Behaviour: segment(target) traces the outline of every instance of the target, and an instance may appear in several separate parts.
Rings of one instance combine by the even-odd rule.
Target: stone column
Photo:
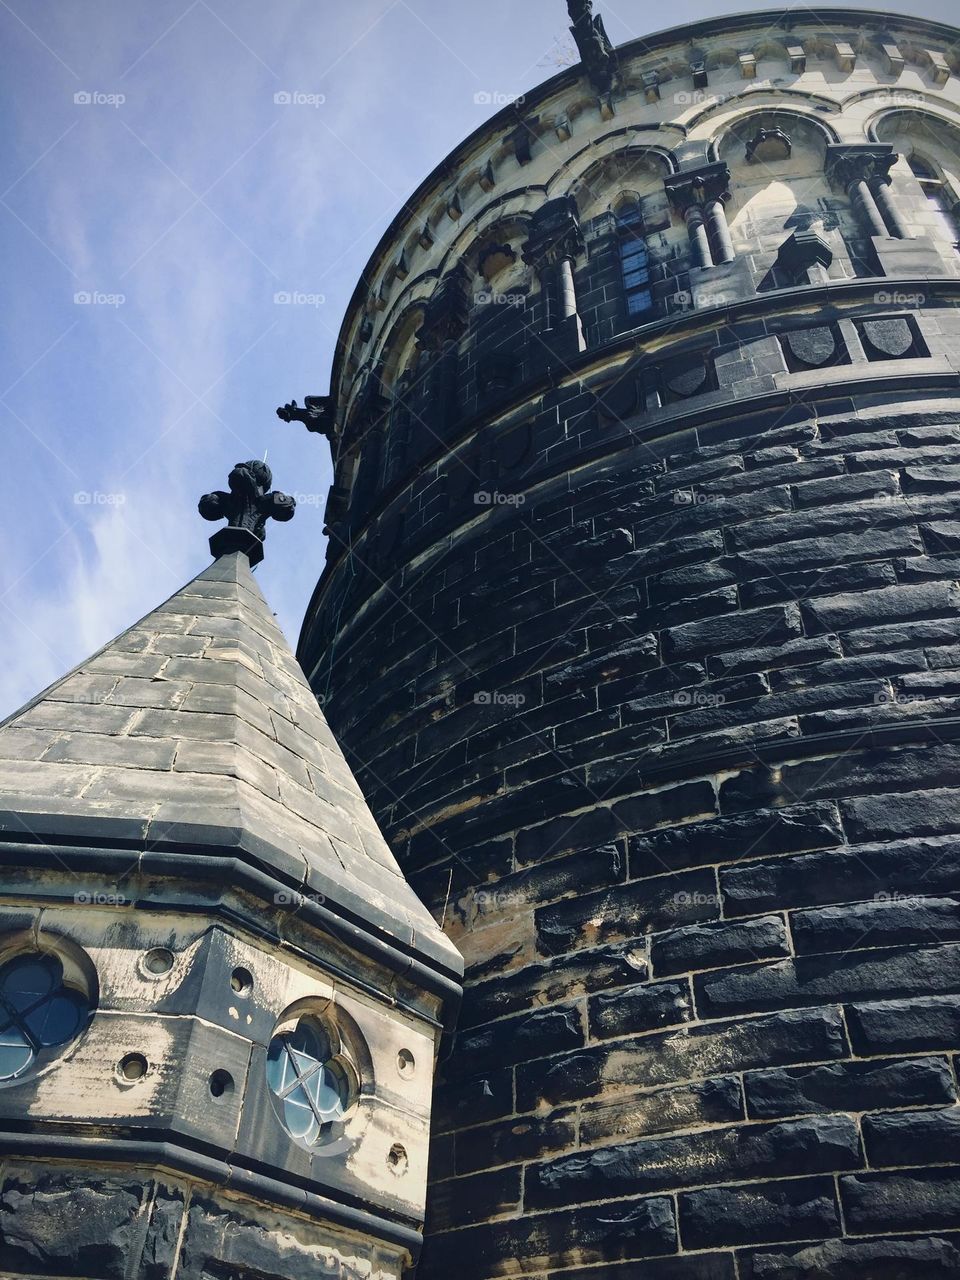
[[[559,310],[559,319],[566,319],[575,315],[577,311],[577,303],[573,270],[573,261],[571,257],[565,256],[559,261],[557,271],[557,283]]]
[[[722,199],[717,198],[707,202],[705,206],[706,223],[712,249],[714,263],[718,265],[732,261],[735,255]]]
[[[890,235],[900,239],[910,238],[906,227],[892,199],[890,183],[881,181],[872,185],[872,191],[880,213],[888,229]]]
[[[702,208],[698,205],[692,204],[686,209],[684,216],[688,231],[691,249],[691,265],[695,267],[704,268],[714,265]]]
[[[581,321],[578,314],[574,269],[575,258],[584,251],[576,201],[571,195],[549,201],[538,209],[531,220],[529,235],[523,249],[523,259],[534,267],[540,279],[544,316],[541,340],[550,362],[567,358],[584,350],[586,345]]]
[[[732,261],[735,255],[724,208],[724,200],[729,197],[729,168],[724,162],[712,162],[671,175],[664,180],[664,188],[673,208],[684,217],[691,244],[691,266],[695,268],[707,268]]]
[[[832,144],[827,147],[825,172],[834,185],[845,190],[865,233],[872,237],[905,237],[905,230],[889,199],[889,193],[882,189],[889,180],[889,170],[899,157],[890,144],[858,143],[854,144]]]
[[[873,194],[866,180],[859,177],[848,186],[848,194],[860,220],[869,235],[885,237],[889,234]]]

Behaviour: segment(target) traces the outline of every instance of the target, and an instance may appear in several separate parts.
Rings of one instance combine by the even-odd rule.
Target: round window
[[[12,1080],[36,1063],[51,1057],[51,1050],[60,1048],[78,1035],[90,1015],[91,1006],[86,994],[65,984],[62,962],[55,954],[35,952],[16,956],[0,966],[0,1082]]]
[[[274,1035],[268,1050],[267,1079],[279,1118],[292,1137],[302,1145],[312,1148],[341,1134],[343,1121],[358,1092],[358,1082],[355,1068],[335,1026],[308,1014]]]

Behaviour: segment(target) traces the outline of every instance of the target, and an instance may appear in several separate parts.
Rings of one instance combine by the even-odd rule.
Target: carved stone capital
[[[825,171],[829,180],[837,186],[845,190],[853,183],[861,181],[871,182],[878,181],[886,183],[890,181],[889,171],[899,155],[890,144],[857,143],[853,144],[829,144],[826,149]]]
[[[458,264],[437,286],[426,305],[423,321],[416,335],[417,344],[421,350],[440,351],[450,342],[458,340],[466,330],[469,317],[469,306],[467,294],[467,274],[462,264]]]
[[[584,243],[580,227],[578,210],[575,198],[571,196],[563,196],[546,203],[538,209],[531,220],[529,237],[523,248],[523,260],[539,270],[557,263],[565,258],[574,258],[584,251]]]
[[[729,198],[730,171],[725,162],[716,162],[668,176],[664,181],[664,188],[672,206],[683,216],[693,206],[716,200],[724,202]]]

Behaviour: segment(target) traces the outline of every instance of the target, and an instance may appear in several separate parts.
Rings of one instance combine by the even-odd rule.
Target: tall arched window
[[[954,202],[944,180],[929,162],[915,154],[908,159],[911,170],[918,180],[930,207],[936,211],[938,226],[944,236],[958,249],[958,224],[954,209]]]
[[[620,262],[628,317],[640,318],[653,312],[653,302],[650,287],[650,270],[649,253],[643,232],[643,219],[639,203],[634,201],[622,206],[616,213]]]

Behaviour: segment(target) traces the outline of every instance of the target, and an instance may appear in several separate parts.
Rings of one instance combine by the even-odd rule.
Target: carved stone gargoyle
[[[210,539],[210,549],[215,558],[238,550],[246,553],[252,567],[263,559],[263,545],[268,517],[285,523],[295,515],[296,500],[291,496],[271,489],[273,475],[264,461],[255,460],[235,464],[228,477],[229,492],[216,491],[203,495],[198,504],[199,513],[206,520],[228,519],[227,526],[217,531]]]
[[[305,396],[303,408],[294,400],[276,409],[277,417],[286,422],[298,421],[304,424],[308,431],[320,434],[332,441],[335,436],[335,407],[331,396]]]
[[[572,25],[570,29],[576,43],[584,67],[593,86],[600,94],[610,92],[619,76],[619,65],[616,53],[605,31],[602,17],[593,15],[593,0],[568,0],[568,12]]]

